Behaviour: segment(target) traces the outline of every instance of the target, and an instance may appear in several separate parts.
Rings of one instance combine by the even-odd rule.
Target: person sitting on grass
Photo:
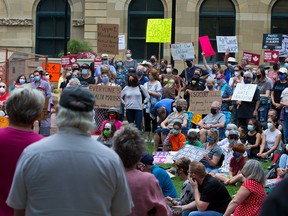
[[[232,149],[233,151],[233,156],[230,161],[229,170],[229,175],[227,174],[221,173],[217,173],[214,177],[219,180],[225,183],[226,184],[234,184],[238,182],[242,183],[245,181],[245,177],[242,175],[241,171],[244,166],[246,162],[246,157],[244,157],[244,154],[246,150],[245,145],[241,143],[238,143],[234,145]]]
[[[186,141],[185,135],[181,132],[181,129],[182,127],[180,122],[175,122],[173,125],[173,129],[171,130],[170,135],[169,134],[164,142],[163,149],[163,151],[167,151],[168,145],[172,146],[171,147],[171,151],[179,151],[184,145],[184,144]],[[167,144],[166,142],[167,139]]]
[[[113,140],[113,136],[116,130],[116,129],[115,125],[108,122],[104,125],[104,127],[101,133],[101,136],[98,137],[97,140],[98,141],[105,145],[106,146],[110,148],[112,147]]]
[[[199,140],[199,134],[197,132],[190,129],[187,135],[187,141],[183,144],[186,145],[192,145],[198,147],[202,147],[202,143]]]

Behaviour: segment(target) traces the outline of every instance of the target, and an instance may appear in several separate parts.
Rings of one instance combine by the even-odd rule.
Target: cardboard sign
[[[44,105],[41,113],[38,119],[36,120],[46,120],[48,116],[48,110],[49,98],[47,97],[45,97]]]
[[[200,45],[201,47],[203,53],[204,51],[204,56],[206,57],[215,55],[215,52],[212,46],[208,37],[209,36],[202,36],[200,37],[199,38]]]
[[[258,54],[247,52],[243,52],[243,57],[249,58],[248,59],[249,63],[253,65],[259,65],[260,61],[260,57],[262,57]]]
[[[94,59],[94,70],[95,72],[97,68],[100,67],[101,67],[102,63],[102,60],[100,59]]]
[[[172,19],[148,19],[146,31],[146,42],[149,43],[149,42],[154,43],[171,43],[171,37],[172,23]]]
[[[221,91],[189,91],[190,93],[190,109],[193,113],[202,114],[206,114],[210,113],[211,105],[213,101],[219,101],[221,104]]]
[[[75,55],[67,55],[69,56],[65,56],[61,57],[61,65],[63,68],[69,66],[70,66],[74,63],[77,62],[77,56]]]
[[[263,34],[262,48],[265,49],[275,49],[278,45],[278,47],[282,45],[282,34]]]
[[[119,52],[119,47],[118,42],[119,44],[119,38],[118,40],[119,33],[118,28],[119,28],[118,24],[97,24],[97,49],[98,53],[118,54]]]
[[[279,51],[275,50],[276,51],[265,50],[264,53],[264,62],[274,63],[278,63],[279,61]]]
[[[203,157],[204,154],[208,154],[209,152],[210,151],[203,148],[198,147],[190,145],[186,145],[178,151],[179,152],[175,154],[173,158],[175,161],[183,157],[187,157],[192,161],[200,161]]]
[[[8,117],[0,116],[0,128],[8,127],[9,125],[9,121]]]
[[[46,70],[49,74],[50,76],[51,74],[51,77],[49,81],[52,82],[58,82],[59,78],[60,78],[61,68],[61,64],[59,63],[52,63],[48,62],[46,65],[46,62],[43,62],[42,64],[42,68],[46,69]]]
[[[119,43],[118,49],[121,50],[125,50],[126,49],[125,36],[126,35],[118,35],[118,42],[119,40],[118,45]]]
[[[111,86],[92,84],[94,85],[89,85],[89,90],[92,92],[96,99],[95,108],[101,108],[108,109],[111,107],[116,107],[116,109],[120,110],[121,106],[121,90],[122,90],[120,86]]]
[[[238,52],[238,48],[237,37],[235,36],[216,36],[217,42],[217,47],[218,53],[225,53],[228,49],[230,53],[236,53]]]
[[[183,60],[190,59],[188,58],[194,59],[194,47],[192,43],[180,43],[178,44],[171,44],[171,49],[172,55],[174,60]]]
[[[254,95],[257,88],[257,84],[242,84],[238,83],[233,93],[231,101],[232,100],[236,100],[250,102],[253,100]]]

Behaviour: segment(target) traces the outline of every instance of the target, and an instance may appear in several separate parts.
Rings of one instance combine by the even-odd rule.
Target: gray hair
[[[264,171],[260,162],[256,160],[252,159],[251,159],[247,161],[242,170],[242,172],[243,176],[247,179],[251,179],[261,183],[263,185],[265,185],[265,182],[266,180]]]
[[[208,135],[208,131],[209,132],[213,133],[215,137],[215,141],[218,142],[219,138],[219,133],[218,129],[214,128],[210,128],[207,132]]]
[[[72,86],[81,86],[81,84],[78,78],[72,78],[69,80],[69,84],[68,82],[67,87]]]
[[[116,131],[113,138],[113,148],[117,154],[118,154],[121,159],[123,163],[125,168],[131,168],[136,165],[139,161],[142,155],[145,151],[146,150],[146,146],[143,138],[140,131],[132,124],[127,125],[121,129]]]
[[[221,108],[221,103],[218,101],[213,101],[211,105],[211,106],[215,106],[216,107]]]
[[[70,109],[65,108],[58,104],[57,106],[56,125],[59,127],[57,128],[71,127],[80,129],[81,131],[85,133],[89,133],[92,131],[93,127],[93,110],[88,112],[84,112],[74,111]]]
[[[213,77],[208,77],[206,80],[206,82],[210,82],[214,84],[215,84],[215,79],[211,78]]]
[[[11,94],[8,98],[5,103],[7,113],[9,117],[9,121],[13,124],[17,124],[32,125],[35,120],[39,117],[43,109],[45,100],[44,96],[39,90],[35,89],[34,89],[29,85],[22,86],[24,87],[14,89]]]
[[[230,130],[238,130],[238,128],[235,124],[229,123],[226,128],[228,128],[228,127],[232,129]]]

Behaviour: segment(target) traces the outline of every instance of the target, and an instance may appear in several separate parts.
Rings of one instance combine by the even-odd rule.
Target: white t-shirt
[[[276,137],[280,134],[282,133],[277,129],[274,131],[269,130],[271,129],[266,129],[264,132],[264,133],[266,136],[266,143],[265,148],[271,149],[274,145],[276,140]],[[277,148],[278,150],[282,150],[282,148],[280,144],[279,144]]]

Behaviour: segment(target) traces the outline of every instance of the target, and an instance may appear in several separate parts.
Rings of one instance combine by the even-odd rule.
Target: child
[[[198,147],[202,147],[202,143],[199,140],[199,136],[197,132],[195,131],[191,131],[191,129],[188,133],[187,137],[187,141],[183,144],[188,145],[192,145]]]
[[[173,124],[173,128],[170,132],[170,136],[166,139],[169,139],[169,142],[168,142],[171,146],[171,151],[179,151],[179,149],[183,147],[186,140],[185,136],[182,132],[181,134],[181,129],[182,127],[180,122],[176,122]],[[167,146],[169,145],[163,145],[163,151],[167,151]]]

